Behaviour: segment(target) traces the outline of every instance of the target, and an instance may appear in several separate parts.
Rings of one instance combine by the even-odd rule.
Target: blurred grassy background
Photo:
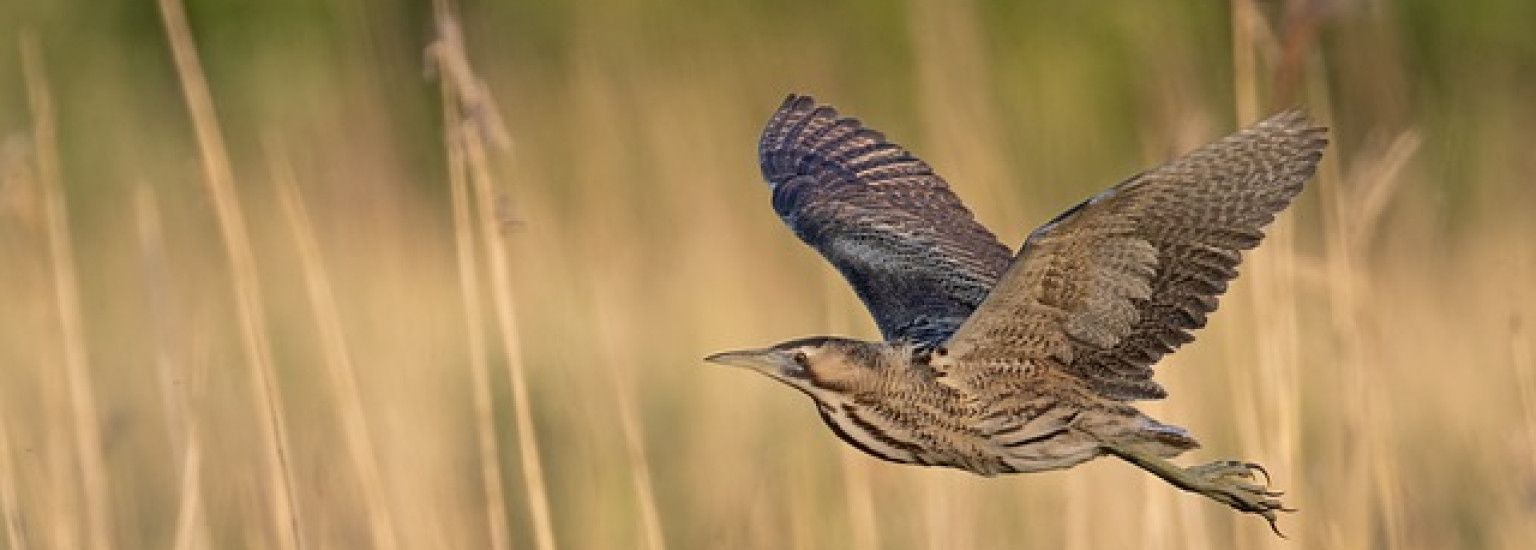
[[[314,547],[825,548],[1525,548],[1536,536],[1536,291],[1536,154],[1536,2],[1301,0],[1290,2],[706,1],[462,2],[466,54],[494,100],[476,105],[471,81],[426,79],[436,26],[430,2],[191,0],[185,7],[228,154],[253,257],[246,280],[220,229],[230,227],[194,126],[159,6],[144,0],[0,1],[0,498],[6,548]],[[928,160],[1004,241],[1016,246],[1033,226],[1097,189],[1294,101],[1334,128],[1320,176],[1248,263],[1211,328],[1159,371],[1173,398],[1147,407],[1158,418],[1193,429],[1207,446],[1189,459],[1242,458],[1267,463],[1299,512],[1281,519],[1293,542],[1273,540],[1265,526],[1110,460],[1056,473],[993,479],[880,463],[846,448],[821,426],[805,399],[759,377],[701,364],[703,354],[818,333],[877,336],[851,292],[774,218],[755,166],[755,132],[788,91],[811,93],[868,122]],[[494,120],[498,107],[513,147],[476,153]],[[495,198],[454,201],[450,181],[495,184]],[[468,206],[493,228],[454,225]],[[27,32],[36,48],[30,78],[23,62]]]

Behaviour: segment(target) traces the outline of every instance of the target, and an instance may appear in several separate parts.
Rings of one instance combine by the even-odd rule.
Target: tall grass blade
[[[179,496],[181,500],[176,513],[175,532],[172,547],[178,550],[209,547],[210,542],[206,521],[202,479],[202,446],[192,405],[191,385],[201,377],[186,370],[173,348],[179,328],[173,323],[172,284],[167,264],[165,238],[159,204],[153,189],[140,183],[135,190],[135,215],[149,305],[152,311],[157,372],[159,376],[162,404],[173,456],[181,456]]]
[[[375,547],[384,550],[392,550],[398,547],[378,457],[372,441],[366,411],[358,385],[356,369],[346,341],[341,318],[309,214],[298,189],[293,171],[278,143],[270,138],[267,142],[271,172],[286,220],[297,247],[311,307],[324,352],[326,370],[331,382],[331,393],[342,422],[345,447],[357,476]]]
[[[25,519],[23,518],[17,488],[17,477],[13,459],[8,427],[0,422],[0,522],[3,522],[8,548],[17,549],[28,548]]]
[[[108,474],[101,442],[102,435],[90,373],[90,360],[80,302],[79,285],[69,227],[68,208],[57,150],[57,133],[54,109],[38,43],[34,35],[24,34],[20,43],[28,100],[33,126],[33,143],[44,210],[52,272],[54,296],[63,343],[64,373],[67,382],[76,453],[84,499],[87,539],[94,548],[109,549],[113,547],[112,522],[112,503],[108,485]]]
[[[159,7],[200,152],[206,190],[212,199],[230,271],[232,289],[235,295],[243,350],[250,365],[251,387],[259,418],[257,424],[266,461],[266,473],[276,545],[285,550],[292,550],[304,547],[293,474],[289,461],[288,431],[275,369],[272,361],[270,340],[265,325],[265,315],[255,260],[225,147],[191,31],[180,0],[159,0]]]
[[[472,72],[464,48],[458,24],[447,11],[443,3],[437,11],[439,36],[432,50],[440,76],[459,102],[454,116],[443,123],[461,131],[459,140],[448,143],[461,146],[474,194],[480,242],[483,246],[490,273],[492,305],[512,393],[512,405],[523,475],[537,547],[541,550],[550,550],[556,547],[543,471],[530,405],[508,260],[499,217],[496,211],[495,185],[487,156],[487,140],[503,149],[510,149],[510,140],[506,131],[500,124],[500,117],[483,84]]]
[[[454,227],[457,268],[465,321],[466,346],[468,350],[479,460],[491,548],[498,550],[510,548],[507,530],[507,507],[502,484],[500,453],[495,424],[490,369],[486,354],[484,318],[481,305],[479,273],[470,200],[471,191],[466,173],[464,147],[459,143],[461,133],[456,126],[447,125],[443,137],[448,151],[448,167]],[[452,95],[444,78],[443,85],[444,121],[452,121],[457,116]]]

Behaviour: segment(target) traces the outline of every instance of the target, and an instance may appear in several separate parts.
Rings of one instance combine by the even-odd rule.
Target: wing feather
[[[1325,129],[1313,126],[1299,111],[1287,111],[1130,179],[1066,211],[1030,235],[1010,269],[980,307],[947,342],[961,384],[1005,388],[1021,382],[998,379],[1040,371],[1027,365],[1045,365],[1085,381],[1094,391],[1116,400],[1162,398],[1166,392],[1152,380],[1152,364],[1194,338],[1191,331],[1203,327],[1237,271],[1242,251],[1258,246],[1265,228],[1302,188],[1302,183],[1313,174],[1326,144]]]
[[[798,237],[817,250],[842,273],[874,317],[885,338],[936,344],[943,341],[968,317],[1007,268],[1012,256],[1009,250],[984,228],[928,165],[853,118],[840,117],[834,108],[818,104],[810,97],[790,95],[773,116],[762,133],[758,152],[763,175],[773,190],[772,203],[776,212]]]

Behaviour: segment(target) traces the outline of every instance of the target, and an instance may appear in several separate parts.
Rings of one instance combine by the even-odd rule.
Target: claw
[[[1277,523],[1277,516],[1272,512],[1263,514],[1272,530],[1276,535],[1283,539],[1289,539],[1284,533],[1279,530]]]
[[[1243,465],[1251,470],[1260,472],[1264,476],[1265,480],[1264,485],[1266,488],[1271,485],[1272,479],[1269,472],[1260,464],[1252,462],[1247,462]]]
[[[1284,491],[1268,489],[1268,485],[1260,485],[1248,483],[1233,483],[1240,489],[1269,497],[1279,497],[1284,496]]]
[[[1201,482],[1202,486],[1196,490],[1236,510],[1259,515],[1264,518],[1276,535],[1285,538],[1284,534],[1277,528],[1278,512],[1295,512],[1277,499],[1283,495],[1283,491],[1271,489],[1272,478],[1267,470],[1257,463],[1233,461],[1220,461],[1189,468],[1185,471]],[[1261,474],[1264,480],[1258,482]]]

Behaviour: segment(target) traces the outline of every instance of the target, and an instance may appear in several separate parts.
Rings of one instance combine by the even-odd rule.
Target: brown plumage
[[[1074,206],[1033,232],[1014,256],[984,228],[928,166],[878,133],[806,97],[791,95],[769,121],[758,150],[775,211],[802,240],[822,253],[845,277],[874,316],[886,343],[826,337],[795,340],[764,349],[715,354],[707,360],[753,368],[810,395],[827,425],[842,439],[873,456],[894,462],[955,467],[984,475],[1066,468],[1107,453],[1122,458],[1186,490],[1198,492],[1241,511],[1260,514],[1274,524],[1278,493],[1256,482],[1257,464],[1226,461],[1185,469],[1163,460],[1199,446],[1184,430],[1155,421],[1136,410],[1129,401],[1162,398],[1167,394],[1152,378],[1152,365],[1194,337],[1237,272],[1242,252],[1260,243],[1263,229],[1287,205],[1314,171],[1326,144],[1325,133],[1296,111],[1285,112],[1129,179]]]

